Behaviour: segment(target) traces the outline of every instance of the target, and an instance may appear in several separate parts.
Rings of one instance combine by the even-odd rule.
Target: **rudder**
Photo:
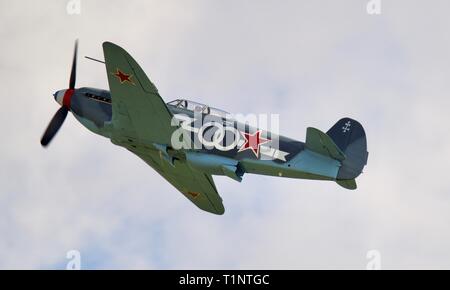
[[[342,161],[342,165],[339,171],[336,180],[350,180],[355,178],[360,175],[364,167],[367,163],[368,156],[366,134],[361,124],[357,121],[350,118],[342,118],[333,127],[328,130],[326,134],[332,138],[334,142],[345,155],[346,159]]]

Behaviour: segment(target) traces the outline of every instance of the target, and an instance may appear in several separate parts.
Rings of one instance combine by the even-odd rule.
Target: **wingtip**
[[[113,46],[114,44],[114,43],[107,41],[106,41],[102,43],[103,48],[110,46]]]
[[[108,49],[106,48],[115,49],[113,48],[124,49],[122,48],[116,44],[109,41],[104,41],[102,45],[103,49]]]
[[[213,207],[215,208],[203,209],[204,210],[208,212],[219,216],[224,215],[225,211],[225,209],[222,204],[219,208]]]

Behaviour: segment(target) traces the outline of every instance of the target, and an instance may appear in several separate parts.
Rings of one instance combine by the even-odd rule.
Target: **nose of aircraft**
[[[61,106],[63,105],[63,101],[64,95],[66,90],[58,90],[60,91],[56,91],[53,95],[57,103],[61,105]]]

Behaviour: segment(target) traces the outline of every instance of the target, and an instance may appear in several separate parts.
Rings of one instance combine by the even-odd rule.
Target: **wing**
[[[134,59],[122,48],[110,42],[103,42],[103,48],[108,79],[112,100],[112,121],[115,129],[112,138],[116,143],[120,143],[133,140],[145,144],[159,143],[160,144],[170,144],[171,133],[177,128],[171,126],[172,115],[160,96],[157,89]]]
[[[184,161],[176,160],[172,163],[168,161],[169,157],[166,152],[165,147],[156,144],[170,145],[172,132],[178,128],[171,126],[172,115],[160,96],[156,88],[133,58],[123,49],[113,43],[105,42],[103,46],[106,67],[109,85],[111,91],[114,133],[111,138],[113,142],[123,146],[137,155],[153,168],[197,206],[201,209],[216,214],[224,214],[224,209],[221,198],[218,193],[211,175],[196,170],[187,165]],[[154,146],[144,146],[150,144]]]
[[[211,175],[199,171],[192,168],[184,161],[177,160],[171,165],[158,151],[148,150],[144,152],[139,152],[132,148],[127,148],[134,153],[152,167],[163,177],[199,208],[208,212],[220,215],[222,215],[225,210],[220,196],[218,193]]]

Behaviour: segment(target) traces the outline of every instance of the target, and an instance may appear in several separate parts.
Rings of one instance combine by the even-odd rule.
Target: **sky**
[[[450,269],[450,188],[447,165],[450,161],[450,100],[448,96],[450,89],[450,1],[381,0],[381,14],[367,14],[365,0],[328,1],[216,0],[91,1],[81,0],[80,14],[68,14],[66,5],[69,1],[0,1],[0,99],[0,119],[2,138],[0,145],[0,269],[66,269],[68,250],[79,250],[83,269],[367,269],[368,253],[378,253],[382,269]],[[38,141],[58,106],[51,95],[57,90],[67,88],[74,41],[79,38],[77,86],[108,88],[104,65],[84,59],[85,55],[103,59],[102,42],[111,41],[125,48],[141,65],[166,101],[182,97],[198,101],[234,113],[274,113],[280,115],[280,134],[304,141],[307,126],[327,131],[339,118],[350,117],[362,122],[367,134],[369,159],[355,191],[344,190],[335,183],[261,176],[246,174],[242,184],[223,176],[213,177],[227,209],[224,216],[215,216],[199,210],[136,156],[87,130],[70,115],[47,150]]]

